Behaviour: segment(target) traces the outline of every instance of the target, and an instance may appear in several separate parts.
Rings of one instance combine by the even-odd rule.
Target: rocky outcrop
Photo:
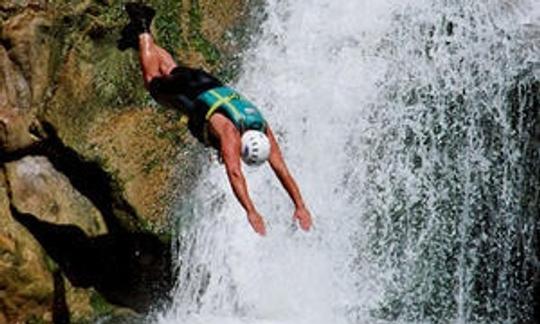
[[[143,89],[136,56],[131,52],[120,52],[114,47],[118,32],[127,19],[122,11],[122,1],[0,1],[0,197],[0,323],[35,321],[61,323],[95,318],[103,314],[131,314],[122,307],[145,313],[156,301],[164,299],[173,283],[172,263],[168,240],[170,229],[169,216],[175,196],[189,193],[200,170],[201,148],[188,134],[184,121],[177,112],[156,107]],[[229,41],[231,33],[247,15],[247,1],[230,0],[218,2],[189,0],[179,2],[151,1],[158,10],[154,28],[155,35],[185,63],[210,69],[221,75],[233,75],[229,60],[236,49]]]
[[[156,301],[165,300],[166,293],[172,286],[172,260],[168,244],[152,232],[129,230],[119,219],[131,219],[135,227],[140,217],[137,212],[122,196],[115,181],[95,162],[85,161],[80,154],[65,145],[58,137],[52,125],[44,124],[44,131],[47,137],[35,144],[16,151],[3,154],[0,158],[4,170],[2,181],[11,217],[26,230],[46,253],[46,257],[41,263],[47,266],[36,273],[50,276],[54,281],[40,279],[40,283],[46,285],[40,290],[45,297],[49,293],[52,300],[52,318],[69,318],[68,293],[74,294],[75,290],[71,287],[65,288],[62,277],[62,273],[74,287],[92,288],[109,302],[143,312],[147,311]],[[20,287],[19,276],[4,283],[16,292]],[[4,255],[10,257],[16,253],[6,248]],[[86,316],[91,315],[91,310],[86,309]],[[6,299],[6,308],[10,300]],[[10,247],[8,240],[5,247]],[[23,274],[28,271],[22,269]]]
[[[52,292],[52,280],[39,245],[25,229],[22,225],[14,221],[9,211],[9,203],[6,188],[6,180],[2,172],[0,178],[0,287],[2,288],[0,296],[0,323],[6,323],[37,315],[41,317],[50,318],[50,313],[46,304],[41,304],[38,300]],[[21,314],[20,309],[26,310],[25,315]]]

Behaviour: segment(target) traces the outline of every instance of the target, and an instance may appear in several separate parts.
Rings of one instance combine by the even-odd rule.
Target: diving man
[[[294,203],[295,209],[293,217],[304,231],[308,231],[312,224],[312,219],[298,188],[284,161],[279,147],[271,129],[259,110],[252,103],[205,71],[178,65],[167,51],[156,44],[150,32],[150,26],[155,13],[151,7],[136,3],[128,3],[125,7],[131,22],[125,26],[118,41],[118,47],[121,51],[131,47],[138,51],[141,68],[145,86],[155,100],[162,105],[179,110],[189,117],[188,127],[192,135],[205,144],[210,145],[219,150],[226,169],[228,178],[236,197],[246,212],[248,220],[255,232],[264,236],[266,232],[264,220],[256,209],[248,193],[246,181],[241,168],[241,158],[246,164],[259,165],[267,161]]]

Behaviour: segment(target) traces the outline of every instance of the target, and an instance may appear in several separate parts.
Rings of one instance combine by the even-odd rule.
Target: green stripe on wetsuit
[[[241,132],[248,130],[258,130],[265,133],[267,124],[264,118],[258,108],[231,88],[223,86],[206,91],[198,96],[198,100],[204,102],[209,108],[204,119],[208,120],[216,111],[224,112],[225,114]]]

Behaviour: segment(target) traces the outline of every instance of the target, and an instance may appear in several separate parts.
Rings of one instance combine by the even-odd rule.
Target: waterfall
[[[539,158],[540,54],[540,5],[537,1],[469,0],[396,1],[335,0],[266,0],[266,18],[251,48],[244,53],[243,71],[235,87],[260,107],[277,135],[286,160],[299,185],[314,219],[314,229],[306,234],[292,225],[293,206],[269,167],[244,168],[252,197],[268,226],[268,237],[260,238],[252,230],[226,179],[224,168],[216,162],[210,166],[194,195],[179,202],[178,218],[183,225],[179,238],[179,275],[172,308],[157,316],[158,323],[277,323],[293,324],[366,323],[389,322],[532,323],[534,294],[538,294],[538,238],[540,178]]]

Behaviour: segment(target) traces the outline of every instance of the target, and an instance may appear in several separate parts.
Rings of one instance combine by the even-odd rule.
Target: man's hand
[[[305,231],[309,231],[312,225],[312,221],[311,216],[308,210],[304,207],[300,207],[295,210],[295,212],[293,216],[294,220],[298,220],[300,227]]]
[[[249,212],[247,216],[248,220],[255,232],[257,232],[259,235],[264,236],[266,235],[266,231],[264,221],[260,214],[258,212],[254,211],[253,212]]]

